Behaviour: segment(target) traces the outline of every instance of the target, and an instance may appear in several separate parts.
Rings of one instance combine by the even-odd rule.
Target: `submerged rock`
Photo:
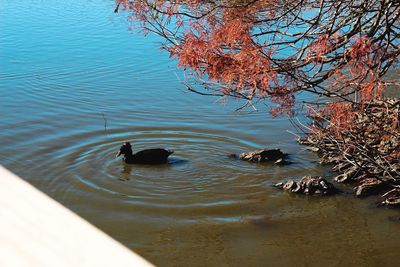
[[[330,183],[325,179],[319,176],[304,176],[299,182],[293,181],[295,180],[290,180],[284,183],[279,183],[274,186],[284,190],[293,193],[297,193],[309,195],[330,195],[339,191]]]
[[[284,153],[279,149],[274,148],[272,149],[260,149],[248,152],[241,153],[238,158],[245,161],[256,162],[268,162],[273,161],[277,163],[278,164],[283,163],[284,165],[283,159],[287,157],[289,155],[285,153]],[[280,162],[276,162],[280,160],[283,160]]]

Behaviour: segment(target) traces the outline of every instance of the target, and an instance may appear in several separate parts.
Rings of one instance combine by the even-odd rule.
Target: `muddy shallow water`
[[[5,166],[155,264],[165,266],[392,266],[399,264],[397,248],[400,243],[400,223],[398,210],[375,209],[374,199],[360,200],[348,194],[324,198],[292,196],[271,186],[286,177],[298,177],[305,175],[329,174],[328,168],[318,165],[316,155],[304,150],[286,130],[296,131],[285,118],[272,119],[263,105],[258,112],[233,112],[241,103],[234,100],[223,101],[186,92],[176,76],[179,71],[165,53],[159,51],[156,37],[145,38],[129,32],[124,18],[113,13],[113,1],[27,1],[0,0],[0,146],[0,164]],[[131,141],[135,150],[159,146],[174,150],[169,164],[157,166],[127,165],[113,157],[123,141]],[[292,164],[286,167],[240,162],[225,155],[267,146],[278,147],[291,154]]]

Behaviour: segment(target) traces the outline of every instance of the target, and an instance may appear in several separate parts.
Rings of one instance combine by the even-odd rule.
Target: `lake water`
[[[296,131],[286,118],[271,118],[266,107],[260,104],[258,112],[234,112],[242,103],[232,99],[225,103],[219,99],[188,93],[176,76],[179,72],[166,53],[160,51],[156,38],[131,33],[124,17],[113,13],[114,1],[63,0],[57,1],[0,0],[0,153],[0,163],[152,262],[161,266],[393,266],[399,265],[400,224],[398,211],[374,208],[376,199],[359,200],[347,193],[327,198],[292,196],[271,186],[287,177],[300,177],[304,175],[329,175],[328,168],[318,165],[316,155],[304,150],[286,130]],[[114,156],[123,141],[130,141],[136,150],[154,147],[164,147],[175,151],[168,165],[154,166],[126,165]],[[292,164],[286,167],[252,164],[228,158],[227,155],[261,147],[278,147],[291,154]]]

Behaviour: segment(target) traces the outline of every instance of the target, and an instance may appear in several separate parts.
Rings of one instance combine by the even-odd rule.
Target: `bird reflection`
[[[119,172],[123,175],[117,179],[119,180],[122,181],[128,181],[131,179],[129,178],[133,168],[133,166],[128,164],[123,164],[123,167],[121,171]]]

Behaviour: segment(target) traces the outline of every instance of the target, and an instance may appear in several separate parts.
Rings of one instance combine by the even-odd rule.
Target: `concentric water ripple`
[[[265,197],[266,191],[280,176],[299,169],[299,164],[289,165],[286,169],[270,164],[254,164],[229,158],[228,154],[251,150],[259,144],[229,136],[226,131],[219,131],[185,127],[152,129],[148,127],[126,127],[105,131],[85,132],[66,137],[62,137],[50,143],[61,145],[36,150],[29,157],[36,158],[41,154],[42,162],[34,168],[41,169],[51,165],[64,166],[53,173],[48,173],[47,187],[52,191],[63,192],[65,200],[91,196],[106,198],[132,207],[136,207],[147,215],[154,213],[167,215],[174,209],[179,211],[179,217],[187,215],[202,217],[216,209],[232,210],[239,205],[251,205]],[[164,147],[175,151],[167,164],[155,165],[126,164],[120,159],[115,159],[116,153],[123,141],[131,141],[135,150],[158,147]],[[235,216],[244,215],[233,212]]]

